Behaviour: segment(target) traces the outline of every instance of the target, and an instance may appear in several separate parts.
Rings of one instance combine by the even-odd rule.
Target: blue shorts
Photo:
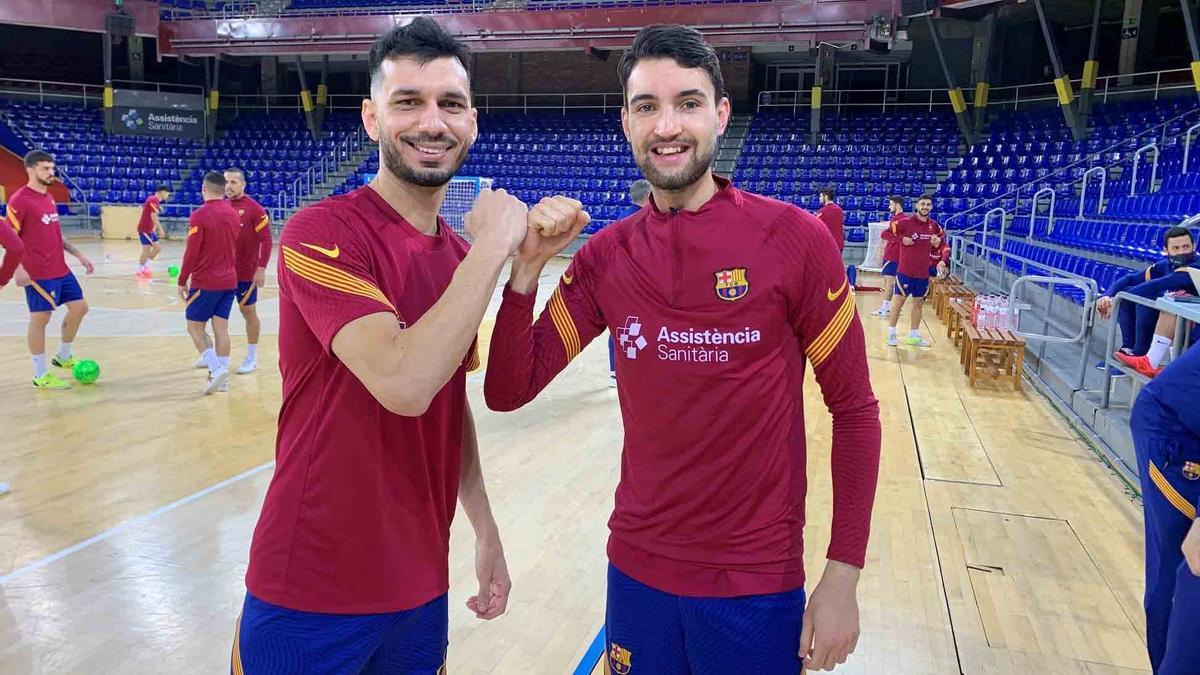
[[[383,614],[345,615],[304,612],[276,606],[262,601],[247,593],[235,632],[231,662],[231,673],[273,674],[309,673],[314,674],[354,674],[440,675],[444,673],[448,643],[448,600],[445,594],[412,610]]]
[[[934,266],[929,267],[928,271],[929,279],[935,279],[938,275],[938,269],[937,265],[932,265]]]
[[[894,295],[900,295],[919,298],[924,298],[928,290],[929,282],[929,278],[921,279],[909,277],[902,274],[898,274],[895,288]]]
[[[898,261],[884,261],[881,272],[882,276],[896,276],[898,268]]]
[[[632,673],[660,675],[754,673],[799,673],[802,664],[798,653],[805,599],[803,587],[783,593],[725,598],[705,598],[674,595],[656,590],[629,577],[609,564],[605,630],[607,671],[619,675]]]
[[[160,240],[156,232],[152,231],[148,233],[139,232],[139,240],[142,245],[148,246]]]
[[[257,285],[252,281],[239,281],[237,285],[236,298],[239,305],[244,306],[252,306],[256,304],[257,300]]]
[[[204,323],[215,317],[228,320],[236,293],[234,289],[224,291],[196,290],[191,290],[186,307],[186,320]]]
[[[82,289],[73,273],[68,272],[65,276],[53,279],[32,281],[25,289],[27,304],[30,312],[52,312],[59,306],[84,299]]]

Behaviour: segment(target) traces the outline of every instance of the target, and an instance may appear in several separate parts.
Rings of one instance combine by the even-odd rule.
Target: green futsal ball
[[[73,373],[74,379],[83,384],[89,384],[93,383],[98,379],[100,372],[100,368],[96,361],[90,360],[81,360],[74,365]]]
[[[168,269],[168,273],[171,278],[177,277],[180,271],[178,266],[171,265]]]

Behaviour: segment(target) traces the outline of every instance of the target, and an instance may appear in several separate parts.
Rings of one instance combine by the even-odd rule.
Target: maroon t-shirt
[[[155,230],[153,216],[161,211],[161,203],[156,194],[152,194],[146,199],[143,205],[137,229],[140,234],[149,234]]]
[[[185,252],[178,279],[178,285],[201,290],[220,291],[237,289],[237,281],[234,267],[235,257],[235,245],[238,232],[237,214],[225,199],[207,201],[190,216]]]
[[[239,230],[236,253],[236,281],[245,282],[253,280],[255,272],[260,268],[266,268],[270,260],[273,241],[271,231],[269,218],[264,208],[256,200],[244,195],[236,199],[229,200],[230,205],[235,209],[239,217]]]
[[[825,224],[838,247],[839,251],[844,250],[845,241],[844,240],[844,210],[837,204],[833,202],[828,202],[817,211],[816,216]]]
[[[67,275],[69,271],[65,258],[62,235],[56,203],[49,193],[39,193],[24,185],[12,195],[7,206],[7,217],[10,224],[20,237],[26,249],[22,263],[31,280],[38,281],[56,279]]]

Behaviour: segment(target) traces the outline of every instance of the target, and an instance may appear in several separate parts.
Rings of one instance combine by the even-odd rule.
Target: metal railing
[[[1155,143],[1150,143],[1139,148],[1135,152],[1132,159],[1132,173],[1129,196],[1135,196],[1136,192],[1137,178],[1141,156],[1144,152],[1153,151],[1154,155],[1152,167],[1152,172],[1148,192],[1154,192],[1159,160],[1161,153],[1158,147]]]
[[[1027,236],[1027,240],[1032,240],[1036,226],[1036,221],[1041,197],[1049,195],[1049,206],[1047,235],[1052,234],[1055,216],[1054,213],[1056,201],[1056,193],[1053,188],[1047,187],[1036,191],[1030,200],[1029,228],[1029,232]]]
[[[56,165],[56,174],[68,189],[68,196],[71,195],[72,190],[82,198],[83,214],[86,223],[90,229],[92,216],[90,208],[91,204],[86,192],[69,174],[66,170]],[[38,144],[23,128],[2,111],[0,111],[0,123],[4,123],[26,142],[32,148],[37,148]],[[79,202],[68,202],[68,208],[73,203]]]
[[[1116,334],[1119,327],[1119,323],[1116,318],[1119,314],[1120,306],[1123,302],[1132,302],[1158,310],[1155,301],[1144,298],[1125,292],[1120,292],[1112,300],[1109,312],[1111,317],[1105,345],[1105,365],[1104,384],[1101,394],[1101,408],[1106,409],[1110,407],[1112,386],[1112,369],[1115,368],[1129,374],[1136,379],[1144,381],[1145,377],[1137,373],[1120,362],[1115,357]]]
[[[1184,149],[1182,167],[1182,173],[1185,174],[1189,173],[1189,162],[1190,148],[1192,144],[1192,138],[1198,132],[1200,132],[1200,122],[1188,128],[1184,135]]]
[[[1081,220],[1084,216],[1084,205],[1086,200],[1088,183],[1090,176],[1098,174],[1100,177],[1100,187],[1099,198],[1097,202],[1097,214],[1100,214],[1103,203],[1106,184],[1108,176],[1108,169],[1104,167],[1094,167],[1087,170],[1083,175],[1081,181],[1081,189],[1079,209],[1079,217]]]
[[[623,0],[619,3],[602,4],[594,0],[540,0],[535,4],[522,0],[459,0],[455,2],[439,4],[395,6],[372,6],[369,0],[363,0],[360,7],[303,8],[299,9],[284,8],[268,10],[261,9],[254,3],[218,10],[193,10],[169,7],[162,7],[161,16],[169,20],[211,19],[239,19],[318,16],[323,17],[340,17],[403,13],[416,15],[473,13],[484,12],[546,11],[608,7],[616,9],[627,8],[707,4],[717,4],[723,0]],[[767,0],[754,0],[762,3]]]
[[[283,213],[300,208],[303,199],[311,195],[320,184],[324,183],[329,176],[338,170],[342,162],[347,160],[356,152],[362,149],[364,134],[362,126],[355,128],[353,133],[340,140],[331,153],[324,155],[314,164],[309,167],[292,182],[291,186],[277,193],[277,208]]]
[[[943,108],[950,109],[951,103],[946,89],[910,89],[888,88],[877,89],[826,90],[822,94],[821,108],[871,108],[886,112],[890,109],[913,108],[924,108],[929,111]],[[756,111],[791,109],[795,115],[802,109],[807,110],[811,107],[811,90],[771,90],[758,93],[756,104]]]

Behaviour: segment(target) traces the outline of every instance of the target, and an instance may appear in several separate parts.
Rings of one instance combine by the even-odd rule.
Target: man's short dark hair
[[[52,155],[40,149],[33,149],[24,156],[24,166],[27,168],[32,168],[42,162],[49,162],[54,163],[55,161]]]
[[[625,100],[628,104],[628,81],[634,67],[643,59],[670,58],[683,68],[699,68],[706,72],[713,85],[715,93],[714,103],[718,103],[726,95],[719,60],[715,51],[699,31],[683,25],[651,25],[640,30],[630,49],[623,54],[617,68]]]
[[[226,182],[223,173],[216,171],[210,171],[205,174],[203,181],[205,187],[209,188],[211,192],[224,192],[226,186]]]
[[[897,195],[893,195],[888,198],[890,202],[897,203],[902,209],[904,206],[904,197]]]
[[[241,168],[235,167],[229,167],[224,170],[224,173],[235,173],[245,178],[245,172]]]
[[[830,186],[826,186],[819,190],[819,194],[823,196],[830,201],[835,201],[836,197],[836,193],[834,188]]]
[[[930,194],[926,193],[922,193],[917,199],[917,201],[925,200],[929,200],[931,202],[933,201],[933,197]]]
[[[419,64],[424,65],[438,58],[456,58],[469,74],[470,53],[466,45],[455,37],[438,23],[426,17],[418,17],[408,24],[394,27],[380,37],[372,46],[369,53],[369,69],[372,91],[380,79],[383,62],[387,60],[409,57],[416,59]]]
[[[160,184],[156,188],[155,192],[166,192],[170,193],[172,191],[169,186]]]
[[[1173,226],[1166,231],[1163,237],[1163,247],[1165,249],[1170,239],[1181,237],[1188,237],[1188,239],[1194,243],[1194,238],[1192,233],[1188,228],[1180,226]]]

